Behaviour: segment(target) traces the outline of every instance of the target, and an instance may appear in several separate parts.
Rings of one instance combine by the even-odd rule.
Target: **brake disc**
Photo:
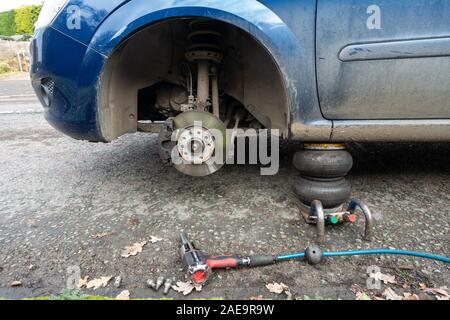
[[[227,141],[226,128],[222,121],[209,112],[191,111],[183,113],[171,120],[173,125],[172,143],[166,144],[171,147],[171,161],[176,169],[184,174],[197,177],[210,175],[220,170],[225,163],[227,152]],[[167,149],[164,153],[167,155]]]

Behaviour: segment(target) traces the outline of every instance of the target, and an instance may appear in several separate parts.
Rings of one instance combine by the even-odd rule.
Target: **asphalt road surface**
[[[292,154],[299,148],[299,143],[283,143],[281,149],[281,170],[277,176],[261,178],[258,166],[227,166],[213,176],[196,179],[184,176],[158,160],[157,136],[142,134],[127,135],[110,144],[94,144],[73,140],[57,132],[45,122],[26,78],[0,80],[0,256],[0,297],[9,298],[35,297],[58,294],[65,288],[68,277],[67,268],[80,267],[82,276],[93,278],[122,275],[122,288],[115,288],[112,281],[105,287],[94,291],[83,288],[84,293],[113,297],[123,290],[128,289],[133,297],[162,297],[162,293],[156,293],[145,287],[145,280],[163,275],[184,281],[179,255],[179,233],[185,229],[200,247],[212,253],[279,254],[304,250],[315,238],[314,228],[305,224],[300,217],[293,200],[292,186],[298,176],[291,163]],[[363,220],[356,224],[327,228],[325,250],[340,250],[381,247],[425,251],[450,256],[449,224],[450,216],[450,144],[352,144],[350,147],[356,162],[350,176],[355,196],[368,202],[375,216],[375,240],[371,243],[362,242]],[[362,291],[373,297],[381,297],[388,286],[398,294],[414,293],[423,299],[435,299],[419,289],[421,284],[431,287],[450,286],[450,268],[442,263],[406,257],[372,256],[329,259],[315,267],[296,261],[258,269],[218,272],[201,292],[194,292],[186,298],[207,298],[244,299],[259,296],[269,299],[287,299],[286,294],[276,295],[265,289],[267,283],[282,282],[288,286],[294,299],[310,298],[355,299],[355,291]],[[371,290],[366,288],[369,266],[378,266],[382,273],[395,276],[395,284],[382,284],[381,289]],[[152,236],[161,237],[161,241],[147,244],[141,253],[129,258],[121,257],[122,248],[137,242],[150,240]],[[171,290],[170,298],[185,298],[180,294]],[[20,281],[21,285],[12,288],[13,281]]]
[[[37,100],[27,74],[17,74],[4,78],[0,78],[0,114],[21,113],[29,113],[42,112],[42,108]]]

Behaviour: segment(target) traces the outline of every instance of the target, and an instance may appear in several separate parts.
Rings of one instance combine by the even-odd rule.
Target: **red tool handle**
[[[238,256],[232,255],[224,255],[222,256],[211,256],[207,258],[206,262],[208,266],[212,269],[220,269],[233,268],[237,268],[239,264],[240,259]]]

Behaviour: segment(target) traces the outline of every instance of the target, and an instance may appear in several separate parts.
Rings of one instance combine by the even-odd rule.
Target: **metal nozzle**
[[[165,283],[164,284],[164,289],[163,294],[166,295],[168,294],[172,286],[173,281],[171,280],[173,279],[166,279]]]
[[[150,279],[146,281],[146,283],[147,287],[152,288],[150,289],[156,290],[156,284],[154,280]]]
[[[157,281],[156,282],[156,288],[155,286],[156,291],[158,291],[164,283],[165,278],[163,277],[158,277]]]

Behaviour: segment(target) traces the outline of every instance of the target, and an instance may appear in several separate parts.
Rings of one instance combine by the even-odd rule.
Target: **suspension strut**
[[[215,30],[213,25],[206,20],[196,19],[189,23],[190,32],[188,38],[191,44],[186,51],[185,56],[188,61],[197,65],[197,96],[195,102],[196,111],[207,111],[211,105],[212,109],[214,115],[219,118],[219,96],[218,73],[218,65],[223,61],[223,56],[220,45],[222,36],[220,32]]]

